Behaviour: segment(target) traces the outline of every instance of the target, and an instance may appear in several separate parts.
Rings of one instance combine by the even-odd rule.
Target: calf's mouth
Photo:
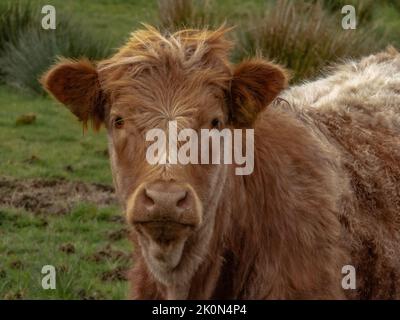
[[[168,181],[158,181],[141,185],[128,201],[127,208],[127,214],[128,222],[132,225],[138,236],[137,238],[141,248],[143,255],[152,270],[156,272],[167,272],[172,270],[177,267],[182,258],[186,242],[200,227],[202,223],[202,208],[198,197],[196,193],[189,185]]]
[[[150,221],[138,221],[133,224],[135,229],[139,234],[141,236],[145,236],[150,240],[155,242],[161,246],[165,246],[177,241],[182,240],[188,237],[195,229],[195,225],[182,223],[177,221],[167,220],[152,220]]]

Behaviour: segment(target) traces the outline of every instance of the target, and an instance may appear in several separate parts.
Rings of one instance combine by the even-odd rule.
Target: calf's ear
[[[40,80],[45,90],[52,94],[55,98],[63,104],[86,126],[88,121],[91,120],[94,128],[98,131],[104,119],[104,101],[103,96],[99,82],[98,75],[96,68],[89,60],[85,59],[80,60],[63,60],[51,68],[44,74]]]
[[[240,63],[236,66],[233,73],[233,77],[231,85],[231,119],[234,125],[241,127],[251,127],[260,111],[264,110],[277,96],[287,85],[288,81],[288,74],[286,70],[279,66],[261,59],[251,59]]]

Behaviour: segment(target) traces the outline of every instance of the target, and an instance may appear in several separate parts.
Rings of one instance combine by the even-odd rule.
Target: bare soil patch
[[[75,246],[73,244],[69,243],[64,243],[66,244],[62,244],[59,248],[59,250],[67,254],[70,254],[75,253]]]
[[[106,185],[63,180],[63,179],[50,180],[40,179],[15,179],[0,177],[0,207],[8,207],[23,208],[34,213],[57,214],[64,214],[70,211],[75,204],[79,202],[87,202],[96,204],[98,206],[106,206],[117,202],[113,187]]]
[[[109,259],[112,261],[117,261],[125,263],[129,263],[131,260],[131,254],[123,252],[122,251],[113,249],[110,245],[108,245],[91,255],[86,257],[87,260],[92,261],[98,263],[103,262]]]
[[[108,233],[108,239],[111,241],[117,241],[128,237],[130,233],[128,229],[126,228],[121,228],[121,229],[114,231]]]
[[[102,273],[101,278],[102,281],[124,281],[128,279],[128,278],[127,274],[128,270],[122,267],[118,267],[116,268]]]

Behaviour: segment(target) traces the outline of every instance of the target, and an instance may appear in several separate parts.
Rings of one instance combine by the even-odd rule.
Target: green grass
[[[130,256],[132,249],[125,236],[120,239],[110,239],[110,234],[120,231],[123,226],[120,221],[114,222],[112,218],[120,215],[118,209],[114,207],[98,209],[93,205],[83,204],[74,209],[70,214],[63,216],[51,216],[35,215],[25,211],[8,208],[0,209],[0,299],[125,299],[127,295],[128,285],[126,281],[117,277],[106,276],[119,268],[125,270],[131,265]],[[41,285],[42,277],[41,270],[44,265],[53,265],[56,270],[56,290],[44,290]],[[73,247],[75,252],[66,252],[65,247]],[[108,256],[102,255],[98,252],[109,252]]]
[[[44,5],[49,4],[55,6],[57,11],[62,11],[68,14],[72,14],[76,19],[81,20],[100,36],[110,38],[112,48],[117,48],[126,40],[130,33],[140,26],[141,23],[159,24],[157,8],[158,8],[157,0],[71,0],[67,1],[63,0],[31,0],[32,6],[37,6],[38,10]],[[247,16],[247,10],[256,10],[262,7],[266,0],[249,0],[245,1],[239,0],[227,0],[221,1],[213,0],[209,0],[214,11],[222,13],[223,18],[221,21],[225,19],[240,22],[241,18]]]
[[[397,4],[399,9],[396,10],[393,5],[383,5],[378,8],[374,12],[374,18],[377,22],[379,26],[379,31],[381,32],[381,36],[385,38],[387,43],[395,46],[400,50],[400,2]]]
[[[155,1],[141,0],[71,0],[67,1],[63,0],[32,0],[33,4],[37,5],[38,9],[47,4],[52,5],[56,8],[56,11],[62,11],[73,15],[76,19],[81,20],[87,25],[96,33],[102,37],[110,38],[112,47],[117,47],[122,44],[133,30],[139,26],[141,22],[155,22],[157,16],[156,11],[157,5]]]
[[[22,95],[17,91],[0,85],[0,134],[2,138],[0,142],[0,175],[21,178],[62,178],[73,180],[111,184],[111,175],[108,160],[106,153],[107,143],[104,128],[98,133],[94,133],[89,129],[84,135],[82,126],[66,108],[50,99],[38,96]],[[36,121],[28,125],[16,125],[16,120],[18,116],[32,112],[36,114]]]
[[[37,4],[17,1],[9,4],[6,10],[0,10],[0,79],[5,83],[15,87],[40,93],[45,93],[38,80],[45,71],[61,56],[78,59],[84,56],[92,60],[102,60],[111,54],[110,41],[105,37],[93,32],[91,27],[84,23],[84,19],[77,19],[75,14],[62,10],[56,11],[55,17],[55,30],[45,30],[41,28],[41,13]]]
[[[259,15],[257,11],[254,11],[253,18],[248,20],[247,26],[238,32],[238,43],[242,46],[235,53],[237,61],[247,57],[252,57],[258,53],[270,60],[274,60],[288,68],[292,71],[292,83],[302,81],[318,76],[327,65],[348,58],[358,58],[378,51],[385,47],[376,37],[372,26],[361,22],[356,30],[345,30],[341,27],[340,20],[324,8],[320,0],[313,5],[305,1],[281,0],[275,5],[268,8],[263,15]]]

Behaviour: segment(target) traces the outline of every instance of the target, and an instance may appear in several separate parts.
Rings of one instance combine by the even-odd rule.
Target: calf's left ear
[[[91,120],[94,128],[98,130],[104,119],[104,103],[103,94],[99,82],[96,67],[87,59],[80,60],[63,60],[48,70],[42,77],[40,81],[44,88],[69,109],[86,126],[88,120]]]
[[[288,74],[286,70],[279,66],[261,59],[252,59],[240,63],[235,67],[231,87],[231,120],[235,126],[244,127],[248,127],[252,125],[260,112],[266,108],[288,84]]]

